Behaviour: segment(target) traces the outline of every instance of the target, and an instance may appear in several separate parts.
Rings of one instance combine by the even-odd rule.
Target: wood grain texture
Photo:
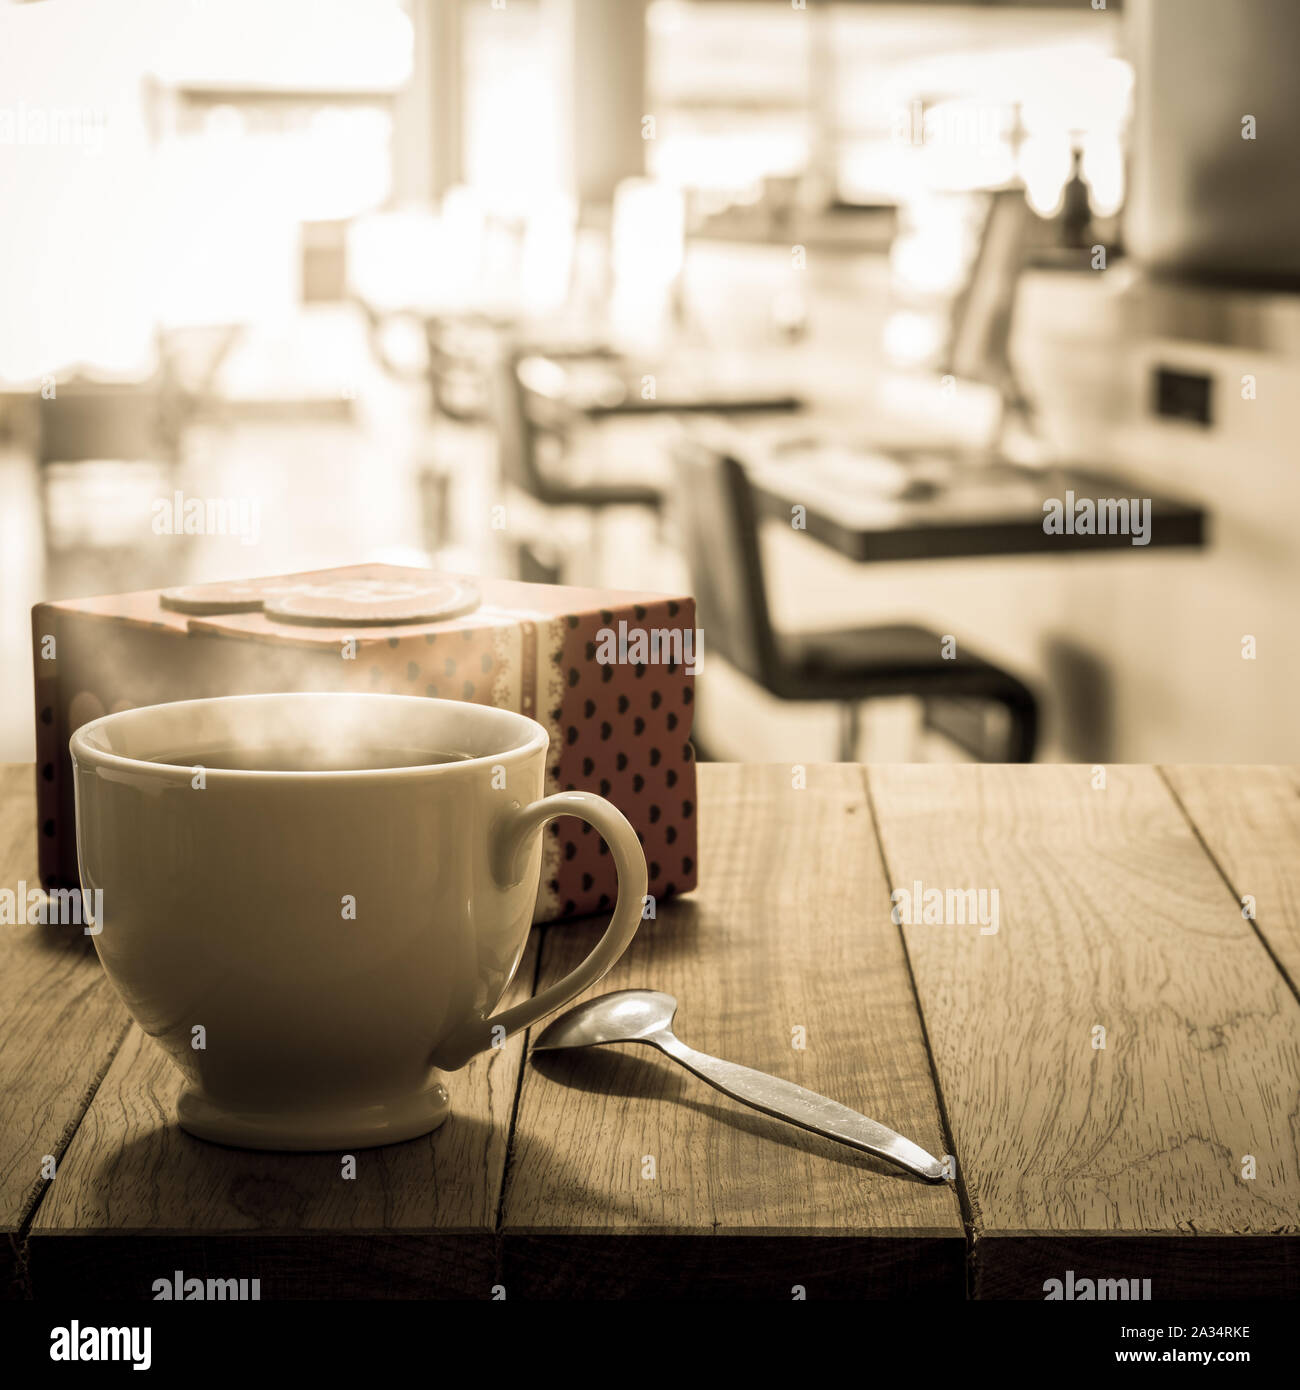
[[[60,1162],[73,1131],[126,1032],[129,1018],[103,973],[91,943],[78,926],[0,924],[0,1256],[0,1297],[25,1294],[23,1230],[48,1183],[41,1171],[48,1155]],[[0,888],[17,897],[21,886],[39,890],[33,768],[29,765],[0,766]]]
[[[153,1042],[134,1025],[69,1148],[67,1158],[32,1224],[28,1255],[33,1293],[149,1298],[152,1282],[178,1269],[199,1276],[260,1278],[263,1298],[489,1297],[496,1277],[496,1222],[509,1130],[523,1052],[523,1038],[515,1038],[447,1078],[454,1113],[434,1134],[402,1144],[356,1151],[356,1177],[342,1177],[342,1154],[272,1154],[223,1148],[186,1135],[174,1121],[181,1076]],[[509,996],[517,1000],[532,991],[537,947],[529,944]]]
[[[969,925],[906,925],[904,935],[972,1219],[975,1295],[1041,1298],[1046,1277],[1152,1277],[1156,1299],[1216,1289],[1219,1295],[1298,1291],[1295,1239],[1300,1230],[1300,1008],[1155,768],[1109,767],[1105,789],[1093,789],[1090,768],[914,767],[874,768],[867,774],[889,874],[895,886],[998,890],[1000,930],[990,936]],[[1257,1177],[1242,1177],[1244,1156],[1255,1156]],[[1115,1236],[1124,1238],[1122,1267],[1115,1268]],[[1105,1049],[1093,1047],[1097,1026],[1105,1028]]]
[[[1300,989],[1300,767],[1222,766],[1180,766],[1161,769],[1241,905],[1244,896],[1253,897],[1256,926],[1295,987]]]
[[[450,1078],[454,1116],[434,1137],[358,1154],[357,1178],[343,1180],[338,1155],[260,1155],[203,1144],[174,1125],[179,1076],[127,1018],[78,929],[0,928],[0,1277],[7,1292],[143,1298],[176,1268],[201,1277],[262,1279],[262,1298],[449,1296],[570,1296],[963,1297],[968,1237],[975,1296],[1041,1298],[1047,1278],[1150,1278],[1158,1298],[1294,1295],[1300,1291],[1300,1006],[1277,962],[1295,979],[1300,958],[1300,775],[1287,768],[1108,768],[1106,789],[1093,790],[1090,768],[809,767],[807,788],[795,791],[789,768],[701,766],[702,883],[697,895],[666,905],[597,993],[636,984],[667,989],[682,1000],[677,1031],[693,1046],[788,1077],[874,1116],[942,1154],[941,1098],[971,1224],[965,1232],[953,1186],[933,1187],[732,1103],[647,1048],[541,1055],[524,1069],[520,1039]],[[999,890],[999,930],[891,922],[890,889],[923,887]],[[31,767],[0,768],[0,889],[36,882]],[[533,939],[512,993],[557,977],[590,948],[604,921],[553,926]],[[60,1159],[53,1182],[39,1176],[45,1153]],[[1240,897],[1255,897],[1257,923],[1242,918]]]
[[[931,1186],[865,1156],[757,1114],[718,1094],[654,1051],[634,1045],[534,1057],[525,1071],[502,1211],[503,1277],[509,1296],[706,1296],[747,1292],[789,1300],[798,1284],[812,1297],[856,1297],[887,1291],[963,1295],[964,1238],[957,1197],[950,1185]],[[805,789],[794,789],[790,767],[701,765],[701,884],[696,896],[664,905],[593,995],[633,985],[667,990],[681,1001],[675,1031],[695,1048],[781,1075],[872,1116],[939,1154],[945,1152],[930,1070],[897,929],[878,905],[889,902],[859,771],[848,766],[811,767]],[[602,924],[551,926],[543,942],[541,983],[558,979],[589,950]],[[807,1033],[803,1050],[792,1046],[796,1027]]]

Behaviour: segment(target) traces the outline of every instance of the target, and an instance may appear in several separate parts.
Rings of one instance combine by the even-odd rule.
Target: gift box
[[[691,734],[697,650],[692,598],[483,580],[383,565],[366,565],[279,577],[37,604],[33,610],[39,855],[42,881],[50,889],[78,886],[73,783],[68,740],[77,727],[107,713],[145,705],[220,695],[302,690],[387,692],[494,704],[534,717],[549,730],[547,790],[588,789],[612,800],[632,822],[646,851],[650,894],[656,899],[694,888],[697,874],[696,783]],[[566,816],[546,828],[536,921],[608,909],[616,895],[616,873],[604,844],[590,827]]]

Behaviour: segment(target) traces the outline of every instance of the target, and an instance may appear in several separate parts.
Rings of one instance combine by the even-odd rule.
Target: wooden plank
[[[48,1157],[60,1162],[68,1141],[127,1029],[128,1017],[100,968],[93,946],[80,927],[14,923],[0,926],[0,1298],[26,1293],[23,1232],[48,1182],[42,1173]],[[39,888],[33,766],[0,766],[0,889],[13,895]]]
[[[1107,768],[1105,789],[1095,789],[1088,767],[912,767],[871,769],[868,779],[891,882],[902,888],[982,889],[999,893],[999,931],[989,935],[972,926],[905,925],[904,935],[971,1216],[975,1296],[1043,1298],[1047,1278],[1152,1278],[1154,1298],[1291,1295],[1300,1291],[1300,1135],[1293,1122],[1300,1104],[1300,1008],[1154,768]],[[1256,1177],[1242,1176],[1246,1155],[1255,1156]],[[1094,1047],[1097,1026],[1105,1028],[1105,1049]]]
[[[1250,896],[1257,928],[1296,989],[1300,987],[1300,871],[1296,870],[1300,840],[1300,767],[1244,766],[1180,766],[1161,769],[1241,905]]]
[[[88,1111],[31,1229],[28,1258],[34,1295],[152,1298],[152,1282],[180,1270],[190,1277],[261,1278],[261,1299],[490,1297],[497,1274],[495,1231],[509,1128],[523,1054],[523,1038],[515,1038],[447,1079],[454,1113],[434,1134],[398,1145],[356,1151],[355,1178],[342,1177],[342,1154],[274,1154],[229,1149],[192,1138],[177,1127],[174,1114],[182,1077],[153,1042],[134,1026]],[[537,948],[530,943],[509,995],[518,1000],[532,990]]]
[[[965,1242],[956,1193],[738,1106],[649,1049],[631,1046],[536,1056],[525,1070],[502,1210],[503,1279],[509,1297],[724,1296],[741,1292],[788,1300],[799,1285],[809,1298],[918,1293],[963,1297]],[[691,1046],[795,1080],[896,1128],[937,1154],[945,1151],[931,1074],[898,932],[874,905],[888,899],[859,773],[849,766],[810,767],[805,789],[795,790],[790,767],[701,765],[701,881],[696,894],[664,905],[594,994],[637,985],[667,990],[681,1001],[676,1030]],[[551,927],[543,944],[541,979],[548,983],[573,967],[603,928],[603,923]],[[796,1027],[805,1029],[805,1048],[793,1047]]]

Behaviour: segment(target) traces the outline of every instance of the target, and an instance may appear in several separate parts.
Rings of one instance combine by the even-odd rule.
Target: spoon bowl
[[[642,1041],[659,1032],[669,1032],[679,1003],[671,994],[649,990],[624,990],[607,994],[580,1004],[551,1023],[533,1044],[533,1049],[541,1051],[590,1046],[605,1043]]]

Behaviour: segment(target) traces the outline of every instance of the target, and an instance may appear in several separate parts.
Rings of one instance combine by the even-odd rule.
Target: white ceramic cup
[[[78,848],[83,891],[103,891],[95,944],[109,977],[138,1023],[164,1047],[187,1079],[178,1107],[181,1127],[202,1138],[244,1147],[307,1150],[363,1147],[409,1139],[437,1128],[450,1111],[437,1071],[452,1071],[566,1003],[601,978],[627,948],[641,919],[647,876],[644,855],[631,825],[611,803],[578,790],[542,798],[548,735],[540,724],[512,712],[472,704],[390,695],[312,693],[238,696],[139,708],[92,721],[72,735]],[[535,904],[545,823],[564,814],[585,819],[607,840],[620,887],[611,923],[595,949],[573,972],[537,995],[493,1015],[524,953]],[[303,747],[335,752],[340,770],[269,770]],[[455,757],[432,765],[384,767],[386,749]],[[207,766],[233,747],[239,749],[239,770]]]

